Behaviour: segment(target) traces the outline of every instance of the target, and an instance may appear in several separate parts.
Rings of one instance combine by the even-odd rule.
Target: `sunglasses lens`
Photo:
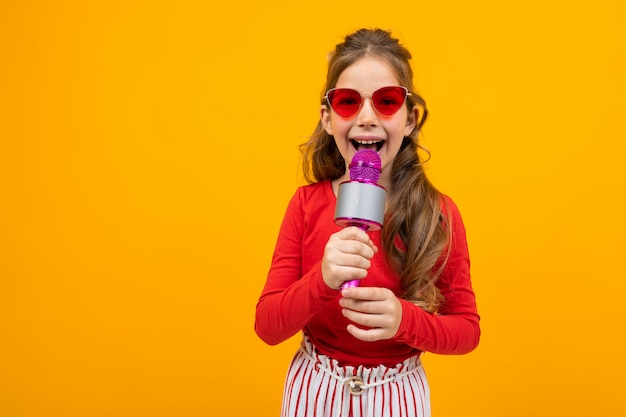
[[[357,91],[352,89],[342,88],[338,88],[328,91],[327,96],[328,101],[333,110],[341,117],[350,117],[356,114],[361,107],[362,101],[362,95]],[[387,116],[393,115],[401,108],[405,101],[408,92],[403,87],[395,86],[381,88],[375,91],[372,96],[372,103],[375,109],[381,114]]]
[[[335,89],[328,92],[328,101],[333,110],[341,117],[349,117],[355,114],[359,110],[361,103],[361,94],[355,90],[349,89],[339,89]]]
[[[405,101],[407,92],[404,88],[397,86],[393,86],[391,87],[385,87],[375,91],[373,94],[372,99],[373,104],[377,111],[382,114],[388,116],[393,114],[401,108]]]

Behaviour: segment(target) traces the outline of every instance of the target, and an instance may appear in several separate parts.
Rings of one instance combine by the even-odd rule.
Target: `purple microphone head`
[[[382,166],[380,157],[376,151],[369,149],[364,149],[356,152],[349,166],[350,180],[376,184],[380,177]]]

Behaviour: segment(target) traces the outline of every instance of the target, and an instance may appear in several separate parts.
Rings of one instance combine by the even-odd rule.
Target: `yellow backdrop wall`
[[[434,2],[322,1],[308,3],[274,0],[264,2],[132,1],[3,1],[0,14],[0,415],[10,417],[206,416],[277,415],[286,367],[298,343],[297,337],[273,348],[263,344],[253,332],[255,304],[264,282],[285,205],[301,181],[297,146],[310,134],[317,120],[327,54],[346,33],[363,26],[392,29],[413,52],[417,86],[426,98],[432,115],[424,131],[424,143],[433,154],[428,173],[441,190],[454,197],[465,219],[483,331],[481,346],[468,356],[448,357],[426,354],[424,360],[431,383],[434,416],[621,416],[626,415],[624,342],[625,244],[625,137],[626,11],[623,1]]]

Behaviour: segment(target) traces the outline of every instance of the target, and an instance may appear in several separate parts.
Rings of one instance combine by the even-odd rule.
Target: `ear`
[[[321,123],[325,130],[326,130],[327,134],[332,136],[332,130],[330,112],[328,106],[324,105],[322,105],[320,111],[320,117]]]
[[[404,135],[406,137],[411,135],[416,127],[419,119],[419,107],[415,105],[407,115],[407,120]]]

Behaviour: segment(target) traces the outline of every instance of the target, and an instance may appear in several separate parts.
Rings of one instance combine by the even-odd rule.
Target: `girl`
[[[298,189],[289,204],[282,224],[267,281],[257,304],[255,330],[261,339],[272,345],[284,341],[302,330],[303,341],[290,366],[284,390],[282,416],[430,416],[429,388],[420,359],[421,353],[462,354],[472,351],[478,344],[480,332],[478,315],[470,280],[469,259],[464,227],[458,210],[450,198],[440,193],[427,179],[418,154],[418,134],[427,117],[426,105],[412,84],[413,73],[409,63],[410,53],[388,31],[361,29],[345,38],[330,57],[319,123],[310,140],[302,146],[305,178],[311,183]],[[355,227],[342,228],[334,224],[334,210],[339,183],[350,179],[347,165],[359,149],[375,149],[380,156],[383,169],[378,183],[388,189],[383,230],[367,233]],[[359,287],[341,289],[343,282],[360,279]]]

